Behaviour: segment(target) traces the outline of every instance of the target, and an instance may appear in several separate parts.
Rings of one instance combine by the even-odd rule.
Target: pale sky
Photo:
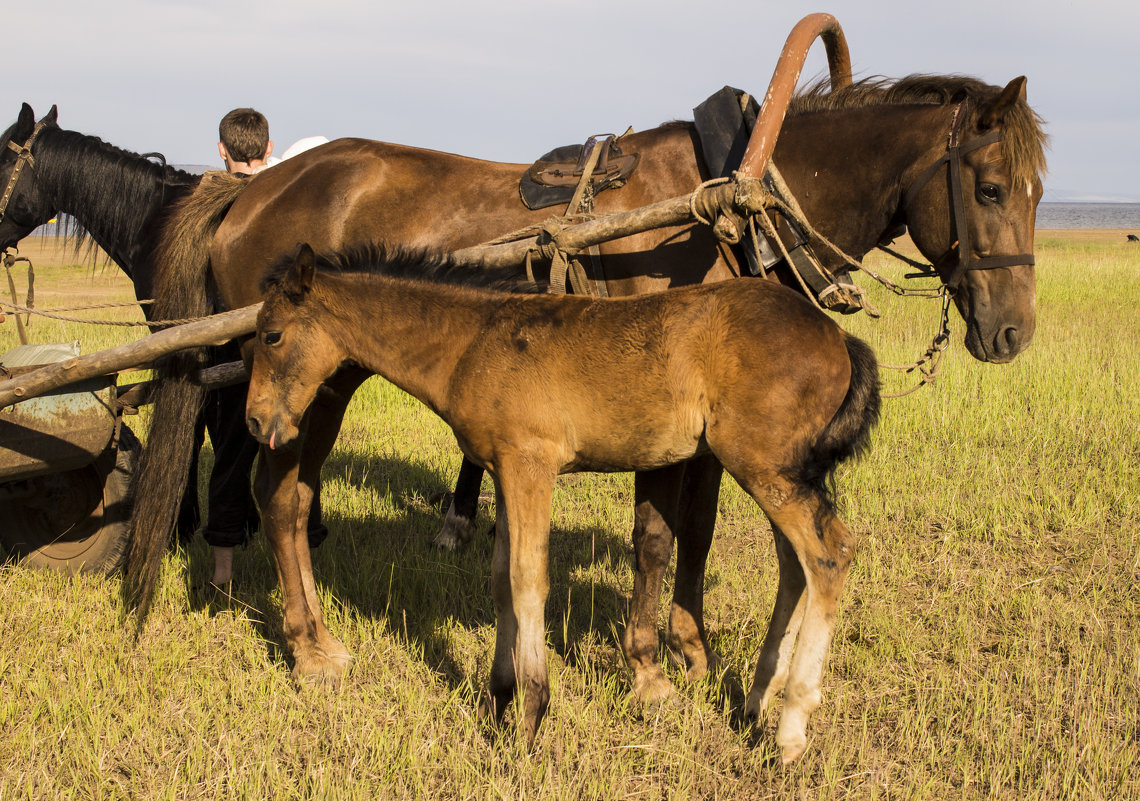
[[[827,11],[838,18],[850,47],[855,77],[961,72],[1001,86],[1020,74],[1028,75],[1028,102],[1045,118],[1051,139],[1046,200],[1140,200],[1140,3],[974,0],[935,4],[904,0],[874,0],[825,6],[794,1],[726,0],[707,2],[607,0],[394,2],[207,0],[57,0],[46,3],[8,3],[0,18],[6,32],[0,55],[6,75],[0,129],[13,122],[23,100],[40,115],[57,103],[60,124],[137,152],[162,151],[170,163],[221,166],[216,154],[217,122],[233,106],[252,106],[266,114],[279,152],[301,136],[360,136],[504,161],[528,162],[557,146],[581,141],[593,134],[645,129],[673,119],[692,119],[692,107],[726,84],[762,95],[787,35],[798,20],[810,12]],[[827,71],[822,43],[814,45],[803,78],[817,78]]]

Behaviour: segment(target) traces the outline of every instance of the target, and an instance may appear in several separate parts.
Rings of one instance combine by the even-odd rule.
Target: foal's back
[[[562,472],[581,470],[644,470],[674,463],[708,450],[731,449],[730,436],[770,437],[752,430],[779,431],[780,448],[796,447],[830,420],[846,392],[850,368],[842,331],[831,319],[791,291],[767,281],[743,279],[628,298],[598,300],[569,296],[530,296],[505,298],[459,364],[453,379],[449,420],[469,453],[487,464],[501,447],[542,451],[544,461],[554,460]]]

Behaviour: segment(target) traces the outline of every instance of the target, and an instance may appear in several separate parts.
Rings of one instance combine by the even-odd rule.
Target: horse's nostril
[[[995,341],[995,345],[997,352],[1004,355],[1019,352],[1020,348],[1021,338],[1018,328],[1014,326],[1007,326],[1000,331]]]

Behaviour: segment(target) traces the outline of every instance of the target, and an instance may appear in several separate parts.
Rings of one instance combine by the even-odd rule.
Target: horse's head
[[[1029,345],[1035,329],[1035,277],[1033,245],[1036,206],[1042,197],[1043,141],[1039,120],[1025,102],[1025,77],[1020,77],[982,100],[964,100],[955,105],[946,140],[932,153],[931,162],[916,164],[905,187],[904,210],[911,238],[953,293],[954,301],[967,325],[965,343],[970,353],[980,361],[1008,362]]]
[[[37,123],[32,109],[26,102],[22,107],[17,121],[0,136],[0,251],[13,246],[40,225],[49,221],[57,211],[35,177],[34,145],[43,128],[56,126],[57,110],[55,106]]]
[[[287,446],[299,436],[304,416],[321,385],[337,371],[343,360],[339,348],[316,322],[315,315],[321,310],[314,300],[315,255],[308,244],[302,244],[282,273],[272,273],[265,283],[267,293],[257,319],[257,327],[252,349],[252,364],[246,412],[247,425],[254,438],[272,448]]]

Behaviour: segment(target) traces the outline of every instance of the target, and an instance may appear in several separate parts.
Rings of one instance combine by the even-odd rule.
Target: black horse
[[[55,106],[37,123],[32,108],[25,102],[15,123],[0,136],[0,180],[6,189],[0,199],[0,251],[16,246],[21,239],[60,213],[65,214],[64,230],[74,237],[77,254],[88,243],[98,244],[130,278],[139,301],[154,298],[156,266],[152,258],[170,208],[198,185],[201,176],[168,166],[160,154],[140,155],[106,143],[97,137],[59,128]],[[211,478],[211,498],[242,516],[241,524],[253,508],[247,480],[257,448],[244,426],[245,387],[239,386],[218,390],[209,411],[209,425],[218,465],[224,465],[228,470]],[[177,526],[186,535],[197,527],[197,482],[189,481]],[[240,358],[235,346],[214,350],[214,361]],[[226,478],[241,475],[247,476],[244,485]],[[188,475],[197,475],[195,463]],[[150,306],[143,306],[149,318]]]

